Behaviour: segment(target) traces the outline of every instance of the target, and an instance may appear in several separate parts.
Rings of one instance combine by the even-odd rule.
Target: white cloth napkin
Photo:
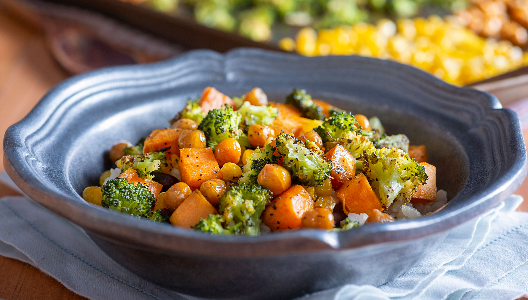
[[[501,299],[515,299],[528,295],[528,213],[514,212],[523,200],[520,196],[513,195],[488,213],[451,230],[447,238],[421,262],[404,274],[390,282],[378,287],[349,285],[305,296],[301,300],[338,299]],[[25,197],[5,197],[0,200],[0,255],[23,261],[33,265],[56,279],[74,292],[91,299],[197,299],[167,290],[139,278],[116,263],[103,253],[80,228],[50,212],[32,200]],[[8,184],[13,184],[5,173],[0,173],[0,180]]]

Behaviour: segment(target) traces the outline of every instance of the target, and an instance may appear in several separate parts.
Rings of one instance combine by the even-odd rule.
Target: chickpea
[[[226,163],[230,162],[236,164],[240,161],[241,153],[241,147],[239,143],[236,139],[232,138],[228,138],[220,142],[215,149],[214,154],[219,166],[223,166]]]
[[[354,116],[358,122],[361,129],[366,130],[371,130],[370,124],[368,118],[365,116],[361,114],[356,114]]]
[[[111,162],[115,163],[118,160],[124,156],[124,151],[123,153],[124,148],[132,145],[132,144],[126,141],[124,141],[116,144],[110,149],[109,153],[109,157],[111,161]]]
[[[236,164],[231,162],[228,162],[223,165],[221,169],[223,176],[224,181],[232,181],[236,180],[242,175],[242,171],[240,167]]]
[[[248,130],[248,140],[250,144],[254,147],[263,147],[271,141],[275,135],[274,130],[270,127],[262,125],[254,124],[256,125],[251,125]]]
[[[99,185],[102,186],[107,178],[110,177],[111,173],[111,172],[112,171],[108,170],[104,172],[100,175],[99,181]]]
[[[252,105],[258,106],[267,105],[268,101],[267,96],[261,88],[256,87],[249,92],[245,95],[245,101],[247,101]]]
[[[182,182],[178,182],[170,187],[164,194],[163,199],[165,205],[168,209],[172,211],[176,210],[179,205],[188,197],[191,195],[192,191],[190,187],[186,183]]]
[[[198,126],[198,124],[194,121],[190,119],[186,118],[183,118],[178,120],[171,125],[171,128],[175,129],[177,128],[193,130],[196,130]]]
[[[220,203],[220,199],[227,189],[226,183],[220,179],[211,179],[201,184],[200,191],[205,198],[214,206],[218,206]]]
[[[202,131],[198,130],[185,130],[180,133],[180,135],[178,139],[178,146],[180,149],[185,148],[206,148],[206,139],[205,135]]]
[[[244,166],[247,162],[248,158],[250,158],[253,154],[254,150],[248,149],[246,150],[245,150],[242,156],[242,163]]]
[[[305,133],[299,137],[299,140],[303,141],[309,140],[314,143],[321,149],[323,149],[323,142],[321,138],[318,133],[313,130],[310,131]]]
[[[327,178],[323,183],[322,185],[318,186],[315,187],[315,193],[316,193],[318,197],[325,196],[329,196],[333,194],[334,192],[334,190],[332,186],[331,179],[329,178]]]
[[[82,196],[84,200],[90,203],[101,206],[102,198],[102,192],[100,187],[95,186],[91,186],[84,189]]]
[[[302,228],[326,229],[326,230],[334,228],[334,217],[332,213],[329,209],[323,208],[315,208],[315,209],[307,211],[304,215],[302,219]]]
[[[279,165],[273,164],[266,164],[259,174],[257,180],[259,185],[269,189],[273,196],[275,197],[281,194],[288,189],[291,185],[291,176],[289,172],[283,167]]]
[[[329,209],[331,211],[333,211],[337,204],[340,203],[339,198],[333,194],[334,195],[326,196],[322,196],[318,197],[315,203],[315,207],[317,208],[318,207]]]

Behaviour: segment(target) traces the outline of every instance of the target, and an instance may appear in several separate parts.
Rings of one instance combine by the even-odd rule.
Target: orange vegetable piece
[[[394,220],[394,218],[388,214],[382,212],[377,209],[374,209],[366,221],[368,223],[380,223],[393,222]]]
[[[183,182],[187,183],[193,190],[199,188],[202,183],[211,179],[222,179],[222,175],[217,161],[211,148],[184,148],[180,150],[180,159],[178,163],[178,167]]]
[[[408,153],[411,158],[414,158],[415,161],[419,163],[422,162],[427,162],[428,158],[427,154],[426,147],[425,145],[411,145],[410,144]]]
[[[166,155],[168,160],[173,155],[179,155],[178,141],[180,134],[184,129],[176,129],[168,128],[166,129],[157,129],[151,132],[150,136],[146,138],[144,144],[143,153],[147,153],[152,152],[165,148],[170,147],[170,149],[166,151]]]
[[[246,93],[245,98],[244,100],[248,102],[252,105],[259,106],[267,105],[268,104],[268,100],[267,96],[261,88],[255,87],[257,88],[253,88],[250,92]]]
[[[231,98],[212,87],[208,87],[204,89],[204,90],[199,101],[199,105],[204,113],[207,114],[210,110],[214,109],[218,109],[222,108],[226,104],[234,107],[234,103]]]
[[[269,127],[273,129],[275,136],[282,132],[288,134],[292,134],[296,137],[300,136],[304,124],[308,122],[313,121],[306,118],[295,116],[282,117],[280,114]]]
[[[342,146],[338,144],[324,155],[332,162],[332,172],[331,174],[332,178],[331,182],[334,189],[338,189],[346,182],[351,179],[355,178],[356,166],[356,161],[354,157]]]
[[[215,149],[214,153],[218,163],[221,166],[228,162],[231,162],[236,164],[240,161],[241,155],[241,147],[239,143],[236,139],[232,138],[227,139],[223,140],[219,143]]]
[[[353,213],[359,214],[364,213],[371,215],[374,209],[383,210],[381,203],[374,191],[372,189],[366,177],[362,172],[355,177],[347,182],[336,191],[336,196],[339,198],[343,205],[343,210],[346,214]]]
[[[331,210],[324,208],[316,208],[306,212],[302,219],[302,228],[307,228],[324,229],[328,230],[335,227],[334,217]]]
[[[303,215],[308,211],[314,209],[314,203],[309,193],[300,185],[296,185],[291,187],[279,196],[273,200],[271,204],[267,206],[262,216],[263,223],[273,231],[289,230],[293,230],[301,228]]]
[[[157,182],[150,179],[143,179],[138,176],[137,171],[131,168],[129,168],[124,172],[119,175],[118,178],[123,178],[127,180],[128,182],[135,183],[135,182],[140,183],[146,187],[146,188],[155,196],[156,200],[161,191],[163,187],[163,185]]]
[[[279,117],[286,118],[294,116],[299,118],[302,114],[295,106],[283,103],[269,102],[269,105],[278,109],[279,113]]]
[[[172,225],[190,229],[198,223],[202,218],[205,219],[211,214],[217,214],[217,210],[212,206],[200,192],[199,190],[195,190],[190,196],[186,198],[183,202],[172,214],[169,220]]]
[[[424,166],[426,173],[428,177],[427,182],[423,185],[419,185],[415,192],[412,196],[411,201],[418,203],[426,203],[435,201],[436,199],[437,188],[436,183],[436,167],[432,165],[425,162],[420,162],[419,165]]]
[[[318,105],[322,108],[322,112],[324,113],[326,117],[329,117],[329,110],[334,107],[334,106],[322,100],[312,99],[313,102]]]

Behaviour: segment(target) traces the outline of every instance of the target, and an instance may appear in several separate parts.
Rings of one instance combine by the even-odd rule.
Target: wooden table
[[[50,54],[42,31],[2,8],[0,1],[0,129],[2,141],[5,130],[12,124],[24,117],[44,94],[52,87],[69,76],[67,72],[63,70]],[[67,289],[59,282],[35,268],[22,262],[0,256],[0,299],[84,299]],[[17,193],[0,183],[0,196],[12,195]],[[516,193],[528,198],[528,180],[518,189]],[[528,211],[528,201],[519,210]],[[0,160],[0,171],[4,170],[2,160]],[[0,158],[4,153],[0,148]]]

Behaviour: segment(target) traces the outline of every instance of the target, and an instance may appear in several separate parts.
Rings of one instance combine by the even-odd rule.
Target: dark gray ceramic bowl
[[[8,128],[4,139],[5,165],[8,173],[24,192],[50,210],[82,227],[99,247],[117,262],[148,280],[173,290],[194,296],[249,299],[289,298],[349,283],[380,285],[403,273],[443,240],[448,230],[486,212],[510,195],[522,182],[526,174],[526,152],[518,118],[512,111],[502,108],[497,99],[487,93],[451,86],[419,70],[393,62],[359,57],[323,57],[313,58],[247,49],[240,49],[224,55],[209,51],[195,51],[161,63],[105,69],[70,79],[51,90],[24,120]],[[438,187],[447,191],[450,203],[440,212],[415,220],[370,225],[341,233],[305,230],[254,237],[234,236],[214,236],[136,219],[88,204],[79,196],[86,186],[97,184],[98,177],[108,166],[105,153],[116,142],[123,139],[136,142],[153,129],[167,127],[169,121],[183,106],[186,99],[197,97],[206,86],[212,86],[231,96],[240,95],[254,87],[261,87],[272,101],[281,101],[295,88],[305,88],[315,98],[324,99],[337,106],[370,116],[377,115],[390,133],[406,133],[414,144],[426,144],[431,164],[437,165]]]

